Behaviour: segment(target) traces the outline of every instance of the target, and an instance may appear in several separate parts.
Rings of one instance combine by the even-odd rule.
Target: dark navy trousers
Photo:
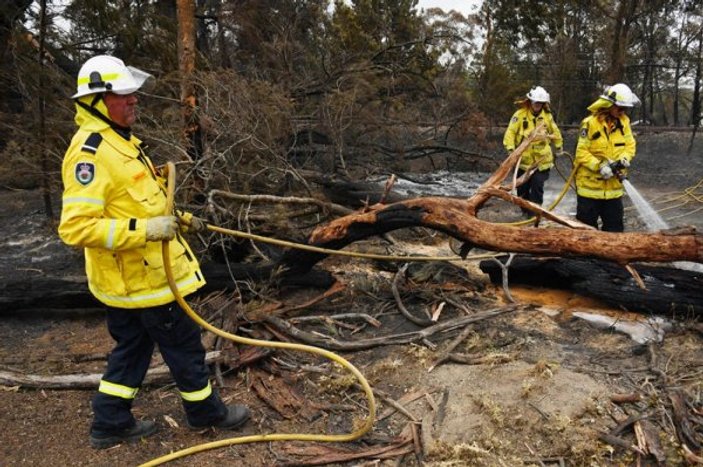
[[[141,309],[129,309],[109,308],[107,312],[107,327],[116,344],[108,359],[107,368],[103,376],[103,381],[129,388],[139,388],[147,371],[156,343],[181,393],[195,393],[209,387],[209,371],[204,362],[205,352],[201,342],[200,329],[185,313],[176,302],[165,305]],[[94,415],[91,431],[112,432],[132,427],[136,422],[131,412],[133,397],[120,397],[99,391],[92,400]],[[227,408],[213,388],[211,394],[200,401],[182,400],[188,422],[196,426],[208,426],[221,420],[227,415]]]
[[[541,206],[543,202],[544,188],[545,183],[550,174],[550,169],[544,170],[536,170],[533,174],[525,183],[517,187],[517,195],[522,198]],[[519,168],[517,174],[518,177],[526,172]]]
[[[618,232],[624,232],[624,209],[622,197],[607,200],[603,199],[592,199],[577,195],[577,213],[576,217],[579,221],[592,226],[598,229],[598,218],[602,221],[601,231]]]

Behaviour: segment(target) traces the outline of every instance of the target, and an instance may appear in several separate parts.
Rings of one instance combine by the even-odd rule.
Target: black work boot
[[[133,427],[115,432],[104,432],[93,430],[91,431],[89,441],[92,448],[99,449],[105,449],[114,446],[123,442],[129,442],[138,440],[152,435],[158,430],[155,422],[146,420],[144,421],[137,421]]]
[[[203,426],[199,426],[193,425],[189,422],[187,423],[189,428],[194,430],[198,430],[212,427],[224,429],[237,429],[244,425],[250,419],[250,411],[245,405],[232,404],[227,406],[227,415],[220,421]]]

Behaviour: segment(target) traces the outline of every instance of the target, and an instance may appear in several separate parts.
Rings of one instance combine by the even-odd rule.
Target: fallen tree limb
[[[450,353],[472,333],[474,332],[472,326],[467,325],[463,331],[451,342],[448,345],[429,367],[427,371],[428,373],[448,359]]]
[[[434,323],[429,317],[416,317],[404,306],[398,290],[398,283],[400,278],[404,276],[408,266],[407,262],[397,271],[391,284],[391,290],[397,306],[402,315],[415,324],[419,326],[429,326]]]
[[[283,197],[271,195],[246,195],[215,189],[208,192],[208,204],[214,203],[214,198],[217,197],[248,204],[276,204],[299,205],[313,205],[318,207],[321,211],[344,215],[351,213],[353,210],[340,205],[323,201],[316,198],[306,198],[287,196],[289,197]]]
[[[0,384],[7,386],[18,386],[26,388],[65,389],[93,389],[99,386],[103,374],[77,374],[55,375],[43,375],[29,374],[12,371],[0,371]],[[163,384],[172,381],[168,368],[165,364],[163,364],[148,370],[143,385]],[[210,364],[222,358],[222,352],[208,352],[206,356],[206,363]]]
[[[647,455],[640,448],[625,440],[621,438],[611,435],[607,433],[598,433],[598,439],[603,442],[612,446],[616,447],[620,447],[641,455]]]
[[[288,454],[302,456],[298,461],[278,463],[278,465],[291,466],[303,466],[322,465],[336,463],[347,462],[357,459],[369,458],[384,459],[398,457],[413,451],[413,438],[411,426],[413,424],[408,424],[397,437],[394,438],[389,445],[355,449],[313,444],[308,444],[304,445],[296,444],[291,444],[284,446],[283,450]]]
[[[684,261],[703,262],[703,236],[693,228],[671,235],[665,232],[645,233],[618,233],[589,230],[571,230],[559,228],[519,228],[483,221],[471,215],[469,202],[457,199],[429,197],[404,201],[386,206],[371,206],[369,212],[349,215],[317,228],[308,239],[307,244],[329,249],[340,249],[354,242],[401,228],[422,226],[439,231],[459,240],[487,250],[567,257],[591,257],[622,264],[640,261],[659,262]],[[288,250],[278,263],[294,274],[304,273],[327,255],[299,250]]]
[[[0,385],[12,387],[17,386],[25,388],[46,389],[96,389],[99,385],[103,374],[76,374],[54,375],[41,375],[22,373],[14,371],[0,371]],[[264,357],[270,353],[269,349],[250,347],[240,353],[238,360],[228,360],[229,368],[238,368]],[[148,370],[142,385],[147,386],[160,385],[172,382],[170,371],[166,365],[162,364]],[[210,364],[224,360],[225,357],[221,351],[214,351],[206,353],[205,363]]]
[[[450,353],[447,357],[448,361],[470,365],[495,365],[509,362],[515,360],[517,356],[513,354],[499,353],[495,354],[479,355],[472,354]]]
[[[519,308],[518,306],[511,305],[479,313],[469,316],[465,316],[427,327],[418,331],[409,332],[393,335],[354,341],[343,341],[333,338],[303,331],[297,328],[288,322],[274,316],[266,317],[265,322],[271,325],[277,330],[301,342],[331,350],[351,351],[364,350],[380,346],[403,344],[420,341],[440,332],[444,332],[459,328],[468,324],[486,319],[492,318]]]

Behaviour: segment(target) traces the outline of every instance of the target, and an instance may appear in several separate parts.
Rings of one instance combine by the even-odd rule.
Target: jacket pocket
[[[116,254],[116,259],[122,281],[125,289],[128,294],[145,290],[147,287],[146,279],[147,273],[144,255],[144,249],[138,249],[136,250],[127,250],[121,251]]]
[[[144,217],[151,217],[164,215],[165,205],[166,199],[157,183],[150,179],[145,179],[138,182],[131,186],[127,187],[126,191],[132,199],[135,202],[142,208]]]
[[[145,257],[146,267],[147,282],[151,289],[160,289],[168,285],[163,259],[162,250],[162,244],[159,242],[149,242],[147,245],[147,253]],[[185,249],[176,239],[169,243],[169,248],[170,266],[173,273],[173,277],[177,281],[187,276],[190,271],[189,261],[187,257]]]
[[[86,257],[87,275],[92,284],[101,292],[108,295],[117,296],[121,296],[125,294],[125,284],[121,276],[119,262],[117,254],[109,250],[101,249],[86,249]]]

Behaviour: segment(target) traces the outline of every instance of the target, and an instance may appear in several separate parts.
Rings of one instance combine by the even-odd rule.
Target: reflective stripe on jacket
[[[623,196],[623,185],[615,176],[605,181],[599,171],[602,165],[626,158],[630,161],[635,157],[636,143],[631,130],[629,117],[625,115],[613,122],[612,130],[607,122],[607,118],[591,115],[582,121],[575,157],[577,168],[575,179],[578,194],[585,197],[595,199],[615,199]]]
[[[133,136],[128,140],[78,106],[76,120],[80,125],[64,157],[62,171],[64,189],[59,234],[65,243],[84,248],[89,291],[101,302],[117,308],[139,308],[162,305],[173,301],[174,297],[168,285],[163,265],[161,242],[146,242],[146,224],[148,218],[164,215],[166,204],[164,182],[140,147],[141,141]],[[170,243],[171,265],[179,290],[184,296],[195,291],[205,283],[197,261],[185,240],[179,234]]]
[[[503,145],[508,152],[512,152],[534,129],[539,123],[544,122],[546,133],[553,137],[554,146],[559,151],[563,145],[562,134],[553,119],[552,114],[542,109],[537,116],[534,116],[530,108],[522,107],[514,113],[504,134]],[[546,170],[552,167],[554,159],[549,140],[543,140],[532,143],[523,153],[520,163],[520,168],[527,171],[535,162],[540,161],[538,166],[539,170]]]

